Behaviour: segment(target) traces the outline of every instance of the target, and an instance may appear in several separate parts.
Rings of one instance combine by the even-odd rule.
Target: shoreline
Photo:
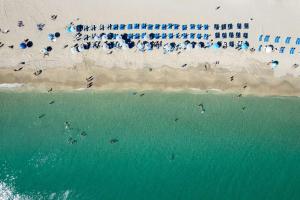
[[[0,91],[4,91],[25,92],[29,91],[46,92],[53,87],[53,91],[68,92],[97,91],[150,91],[173,92],[206,93],[229,94],[236,94],[258,96],[277,96],[281,97],[288,96],[300,97],[300,80],[296,78],[287,76],[279,78],[273,77],[271,73],[256,74],[247,72],[231,72],[212,68],[206,71],[199,67],[194,67],[182,69],[178,68],[167,67],[153,68],[150,72],[149,68],[136,69],[126,68],[114,68],[77,66],[72,68],[53,67],[44,69],[41,75],[37,76],[33,75],[34,69],[27,67],[20,72],[15,72],[10,68],[0,68],[0,85],[8,87],[0,87]],[[86,88],[87,81],[85,79],[91,75],[94,76],[94,85],[90,88]],[[230,81],[230,76],[234,76],[234,80]],[[19,87],[13,87],[14,85]]]

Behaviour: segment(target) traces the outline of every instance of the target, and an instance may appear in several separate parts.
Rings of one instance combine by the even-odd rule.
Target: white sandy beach
[[[230,0],[224,1],[212,0],[208,1],[198,0],[160,0],[144,1],[132,0],[126,1],[80,0],[29,0],[25,1],[17,0],[0,0],[0,30],[10,30],[8,34],[0,33],[0,42],[5,44],[0,49],[0,84],[25,84],[21,88],[25,89],[46,91],[50,88],[61,90],[77,89],[86,87],[85,77],[93,75],[95,79],[93,89],[97,90],[108,89],[131,89],[144,90],[148,89],[171,90],[183,90],[195,89],[202,90],[217,89],[227,92],[260,95],[300,96],[300,67],[294,68],[293,64],[300,64],[300,46],[296,46],[294,41],[286,47],[296,47],[295,55],[262,52],[238,51],[234,49],[195,49],[178,54],[164,54],[160,50],[143,53],[132,50],[122,51],[116,51],[109,55],[103,51],[89,51],[73,55],[68,48],[64,49],[63,45],[73,45],[73,38],[65,32],[65,27],[71,22],[86,24],[131,23],[178,23],[182,24],[199,23],[229,23],[250,22],[249,39],[250,47],[258,48],[258,34],[268,34],[272,37],[279,35],[283,37],[290,36],[294,39],[300,36],[300,27],[296,25],[300,18],[300,1],[296,0],[239,0]],[[18,48],[20,42],[26,38],[30,39],[34,44],[32,48],[24,50]],[[55,42],[48,41],[47,36],[49,32],[61,32],[61,37]],[[40,50],[50,45],[54,48],[49,57],[43,58]],[[267,63],[273,60],[279,60],[279,66],[273,70]],[[44,31],[37,31],[36,23],[45,23]],[[26,62],[23,70],[16,72],[12,70],[20,67],[20,61]],[[43,72],[39,77],[35,77],[32,72],[41,68]],[[55,21],[49,19],[52,14],[59,15]],[[24,27],[18,27],[17,24],[21,19],[24,23]],[[234,81],[230,81],[231,76],[235,77]],[[8,48],[9,45],[14,45],[13,49]],[[219,10],[215,10],[217,6],[221,6]],[[184,64],[188,65],[184,68],[180,67]],[[203,67],[207,65],[208,71]],[[216,65],[216,60],[221,63]],[[243,88],[246,84],[248,88]]]

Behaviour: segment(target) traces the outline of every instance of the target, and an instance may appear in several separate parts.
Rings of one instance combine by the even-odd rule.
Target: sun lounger
[[[133,29],[133,25],[131,24],[127,24],[127,30],[132,30]]]
[[[214,24],[214,30],[219,30],[220,28],[219,24]]]
[[[276,36],[274,40],[275,43],[279,43],[280,41],[280,36]]]
[[[187,25],[182,25],[182,30],[185,30],[183,31],[187,30]]]
[[[106,28],[107,30],[111,30],[112,28],[112,24],[108,24]]]
[[[201,30],[202,29],[202,25],[201,24],[197,24],[196,28],[197,26],[197,30]]]
[[[287,37],[285,41],[286,44],[290,44],[291,38],[292,37]]]
[[[216,40],[217,39],[220,38],[220,32],[216,32],[215,35]]]
[[[162,30],[166,30],[167,28],[167,24],[162,24],[161,26]]]
[[[202,38],[202,34],[201,33],[197,33],[196,37],[198,37],[196,38],[200,40]]]
[[[234,47],[234,41],[230,41],[229,44],[230,47]]]
[[[203,26],[204,30],[209,30],[209,25],[208,24],[204,24]]]
[[[236,32],[236,38],[240,38],[241,37],[241,33],[240,32]]]
[[[222,33],[222,38],[225,39],[227,38],[227,33],[225,32]]]
[[[166,33],[162,33],[161,37],[162,39],[166,39],[167,38],[167,34]]]
[[[134,39],[140,39],[140,34],[139,33],[135,33],[134,35]]]
[[[97,28],[96,25],[91,25],[90,30],[92,31],[96,31]]]
[[[140,28],[140,24],[139,23],[135,23],[134,25],[134,29],[136,29],[136,30]]]
[[[155,33],[154,36],[155,39],[160,39],[160,34],[159,33]]]
[[[90,36],[87,34],[83,36],[83,40],[85,40],[86,41],[90,39]]]
[[[187,39],[187,35],[188,37],[187,33],[183,33],[181,36],[182,39]]]
[[[128,39],[133,39],[133,34],[131,33],[130,32],[127,36]]]
[[[120,24],[119,26],[120,30],[124,30],[125,28],[125,24]]]
[[[178,30],[180,26],[179,24],[174,24],[174,30]]]
[[[83,27],[83,31],[89,31],[89,26],[85,25]]]
[[[290,48],[290,55],[294,55],[295,51],[295,48],[291,47],[293,48]]]
[[[155,30],[159,30],[160,28],[160,24],[155,24],[154,28]]]
[[[179,33],[178,32],[175,36],[176,39],[180,39],[181,38],[181,34]]]
[[[173,39],[174,36],[173,33],[169,33],[168,35],[168,39]]]
[[[244,23],[244,29],[249,29],[249,23]]]
[[[208,40],[210,35],[208,34],[204,34],[203,37],[204,40]]]
[[[116,39],[118,34],[115,34],[114,32],[112,40],[113,38],[115,40]]]
[[[228,37],[230,38],[234,38],[234,33],[233,32],[229,32]]]
[[[148,29],[147,28],[147,24],[146,23],[142,23],[141,25],[141,29],[144,30]]]
[[[300,38],[297,38],[296,43],[296,45],[300,45]]]
[[[285,47],[280,47],[279,52],[279,53],[283,54],[285,50]]]
[[[113,30],[118,30],[119,27],[118,24],[114,24],[113,26]]]
[[[148,30],[153,30],[153,24],[148,24]]]
[[[227,24],[222,24],[221,26],[221,30],[226,30],[227,26]]]
[[[141,39],[145,39],[145,38],[147,34],[145,32],[141,34]]]
[[[168,23],[168,30],[172,30],[173,26],[173,24],[172,23]]]
[[[262,45],[259,45],[258,49],[259,53],[262,49]]]
[[[237,29],[242,29],[242,24],[241,23],[237,23]]]
[[[196,26],[195,24],[190,24],[190,30],[194,30]]]
[[[190,38],[190,39],[194,39],[195,37],[195,33],[191,33],[189,34]]]
[[[233,28],[233,24],[229,24],[227,25],[228,29],[228,30],[232,30]]]
[[[270,36],[271,35],[267,35],[264,37],[264,41],[265,43],[269,42]]]
[[[248,33],[243,33],[243,37],[244,39],[248,39]]]
[[[259,36],[258,40],[261,41],[263,40],[263,35],[262,34],[260,35]]]

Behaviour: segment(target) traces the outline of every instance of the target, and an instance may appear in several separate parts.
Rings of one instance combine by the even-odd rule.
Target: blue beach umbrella
[[[248,49],[249,47],[249,43],[248,42],[244,42],[241,47],[243,49]]]
[[[21,43],[20,43],[19,47],[22,49],[26,49],[27,45],[23,42]]]
[[[220,48],[220,44],[219,43],[215,43],[215,45],[214,43],[212,47],[215,49],[219,49]]]

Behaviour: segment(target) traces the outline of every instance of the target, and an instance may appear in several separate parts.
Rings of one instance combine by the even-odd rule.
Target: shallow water
[[[0,199],[94,199],[300,199],[300,98],[259,97],[246,97],[238,98],[233,95],[225,95],[151,92],[141,97],[140,94],[134,95],[130,92],[68,93],[9,93],[1,92],[0,100]],[[201,114],[199,106],[202,102],[206,112]],[[69,121],[70,125],[66,127],[65,123]],[[53,104],[48,103],[55,100]],[[110,140],[115,139],[115,143]]]

